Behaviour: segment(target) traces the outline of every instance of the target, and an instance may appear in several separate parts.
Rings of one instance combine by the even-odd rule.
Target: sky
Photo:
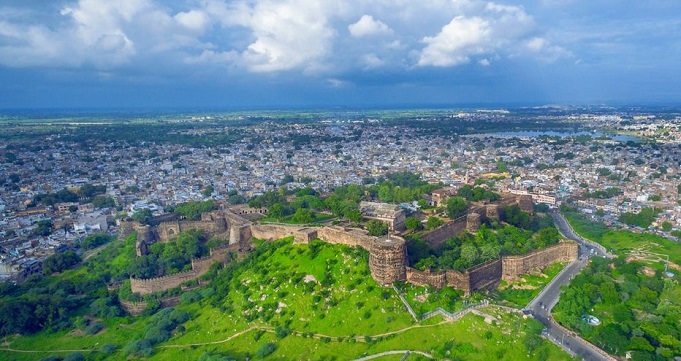
[[[483,105],[606,104],[612,105],[681,104],[681,0],[537,0],[533,1],[409,0],[1,0],[0,5],[0,109],[69,108],[211,108],[234,109],[384,107]]]

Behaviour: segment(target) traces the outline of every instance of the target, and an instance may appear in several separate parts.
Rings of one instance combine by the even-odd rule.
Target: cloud
[[[530,53],[537,56],[541,60],[545,62],[552,62],[562,58],[570,58],[574,55],[569,51],[560,46],[552,45],[551,42],[544,38],[538,37],[533,37],[523,44],[525,49]]]
[[[251,43],[243,53],[243,59],[249,70],[256,72],[269,72],[296,69],[313,69],[317,62],[324,58],[328,53],[331,47],[331,42],[336,34],[335,30],[330,27],[327,21],[328,12],[323,2],[309,2],[301,0],[275,1],[261,1],[251,8],[246,8],[242,15],[248,19],[244,23],[251,31],[256,40]]]
[[[433,36],[426,36],[421,41],[426,44],[419,56],[418,65],[423,66],[449,67],[469,63],[474,56],[493,55],[499,51],[503,51],[524,38],[534,27],[534,20],[519,7],[487,3],[483,9],[474,11],[475,15],[460,15],[455,17],[441,29],[439,33]]]
[[[334,88],[341,88],[349,85],[351,84],[347,81],[334,78],[331,78],[327,79],[327,81],[330,86]]]
[[[384,65],[385,61],[380,58],[375,54],[371,53],[372,54],[365,54],[361,57],[361,61],[364,65],[364,70],[368,70],[380,67]]]
[[[278,73],[295,72],[324,79],[335,78],[358,70],[369,72],[381,68],[407,72],[416,67],[452,67],[474,62],[491,67],[506,56],[524,55],[542,60],[558,58],[570,53],[559,45],[547,43],[538,48],[537,39],[547,39],[536,27],[533,19],[522,7],[470,0],[411,2],[372,1],[359,3],[331,0],[184,0],[167,1],[153,0],[69,0],[56,14],[52,8],[0,8],[0,65],[15,67],[46,67],[89,68],[115,74],[117,70],[153,68],[158,70],[160,63],[174,74],[181,65],[182,71],[208,73],[206,69],[191,69],[200,65],[213,67],[213,72],[239,68],[244,73]],[[29,17],[32,12],[41,16]]]
[[[363,15],[357,22],[347,26],[351,36],[358,38],[370,36],[374,36],[389,35],[393,33],[393,30],[383,22],[375,20],[371,15]]]
[[[422,40],[428,45],[423,49],[417,65],[424,66],[430,65],[435,66],[452,66],[467,63],[472,55],[481,54],[490,51],[493,47],[491,43],[492,37],[492,32],[488,22],[478,17],[468,18],[460,16],[453,19],[450,23],[443,27],[440,33],[433,37],[426,37]]]
[[[210,22],[209,16],[203,11],[199,10],[189,10],[191,11],[177,13],[174,17],[177,22],[184,27],[193,31],[198,32],[202,32],[209,26]]]

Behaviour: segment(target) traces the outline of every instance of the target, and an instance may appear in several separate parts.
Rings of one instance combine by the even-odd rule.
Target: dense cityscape
[[[9,265],[24,257],[43,254],[97,231],[115,231],[115,218],[123,212],[131,213],[148,206],[159,216],[165,207],[185,202],[209,199],[237,204],[282,186],[292,189],[308,186],[321,192],[329,192],[339,185],[372,183],[389,173],[408,171],[420,174],[425,181],[447,187],[474,183],[477,179],[492,180],[495,190],[520,194],[531,194],[537,201],[555,206],[570,198],[582,212],[594,215],[607,224],[639,230],[648,229],[670,238],[681,229],[681,206],[677,203],[681,163],[681,120],[678,115],[632,112],[595,115],[584,113],[557,116],[549,114],[534,115],[522,121],[533,124],[547,118],[575,127],[579,132],[561,133],[549,130],[470,134],[434,134],[429,127],[433,120],[443,118],[452,123],[507,122],[512,125],[519,121],[506,112],[444,112],[430,119],[421,117],[409,126],[360,114],[346,119],[322,118],[318,121],[294,122],[254,121],[252,125],[231,125],[229,120],[207,124],[211,118],[188,116],[179,120],[184,123],[201,123],[201,127],[184,131],[187,138],[238,132],[242,138],[229,144],[197,147],[185,144],[134,140],[80,140],[75,137],[58,133],[22,140],[9,140],[2,151],[2,185],[0,197],[3,257],[2,275],[7,278],[20,270]],[[76,191],[84,186],[100,189],[97,203],[68,202],[35,204],[37,196],[68,189]],[[638,213],[646,207],[659,210],[649,224],[639,225],[619,222],[624,213]],[[52,228],[49,234],[38,235],[36,231],[41,220],[51,220]],[[79,196],[91,199],[95,191],[91,189]]]

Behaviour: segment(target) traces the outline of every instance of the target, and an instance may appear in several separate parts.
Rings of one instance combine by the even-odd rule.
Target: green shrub
[[[262,345],[256,350],[255,355],[261,358],[263,358],[273,353],[276,349],[276,344],[268,342]]]

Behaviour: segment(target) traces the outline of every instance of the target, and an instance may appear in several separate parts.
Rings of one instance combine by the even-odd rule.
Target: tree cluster
[[[592,198],[603,199],[612,198],[620,194],[621,194],[621,190],[619,188],[615,187],[609,187],[602,190],[596,190],[592,192],[587,192],[583,193],[583,196],[587,198]]]
[[[61,272],[71,268],[80,262],[82,258],[72,251],[67,251],[60,253],[56,253],[46,258],[43,263],[43,274],[51,274],[57,272]]]
[[[481,186],[473,186],[466,184],[457,190],[457,195],[469,201],[474,201],[474,202],[487,200],[491,201],[495,201],[500,199],[500,195]]]
[[[201,213],[207,213],[218,208],[213,200],[208,200],[206,201],[192,201],[179,204],[174,207],[173,213],[184,217],[188,220],[193,221],[197,221],[201,219]]]
[[[648,228],[656,218],[657,216],[662,210],[657,208],[644,207],[640,212],[636,213],[626,212],[619,216],[619,221],[632,226],[636,226],[644,228]]]
[[[613,261],[595,258],[589,267],[576,277],[565,290],[555,310],[554,317],[569,328],[576,330],[591,342],[612,354],[624,356],[627,351],[633,351],[636,360],[668,360],[681,353],[681,326],[678,321],[681,317],[681,305],[678,300],[669,297],[680,289],[674,281],[664,278],[661,271],[657,271],[655,275],[649,276],[641,272],[644,265],[638,262],[627,262],[623,257]],[[595,315],[603,322],[598,326],[591,326],[584,319],[583,315]]]
[[[192,259],[204,256],[208,253],[201,231],[197,230],[189,230],[179,234],[174,241],[166,243],[156,243],[149,247],[149,254],[144,256],[138,257],[131,261],[128,269],[128,273],[136,278],[149,278],[167,275],[190,269]]]
[[[113,240],[115,237],[104,233],[97,233],[92,235],[88,236],[80,242],[80,247],[85,250],[89,250],[97,247],[107,243]]]
[[[520,218],[527,219],[526,224],[528,229],[522,229],[515,225],[494,223],[489,226],[486,224],[482,224],[475,237],[465,232],[446,241],[444,245],[438,249],[431,249],[427,243],[418,239],[411,239],[407,245],[410,262],[415,268],[422,269],[432,268],[436,270],[455,269],[461,271],[477,264],[496,259],[503,255],[512,255],[528,253],[533,250],[556,244],[561,238],[560,234],[550,221],[550,217],[531,217],[518,209],[518,213],[511,214],[511,219],[507,218],[506,222]],[[529,229],[529,225],[542,223],[546,223],[535,231]],[[507,211],[506,216],[510,216]]]

